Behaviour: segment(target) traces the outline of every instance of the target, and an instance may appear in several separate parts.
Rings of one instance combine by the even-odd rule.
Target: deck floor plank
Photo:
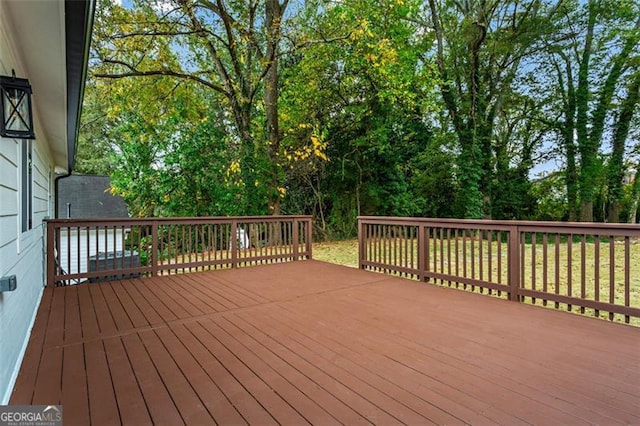
[[[90,286],[85,285],[78,286],[78,299],[80,307],[80,319],[82,327],[82,335],[83,339],[88,339],[97,337],[100,333],[100,329],[96,315],[96,311],[93,306],[90,291]]]
[[[37,380],[34,387],[33,400],[32,404],[58,404],[61,397],[62,370],[63,358],[63,349],[59,346],[63,341],[64,337],[65,301],[65,292],[54,291],[52,300],[50,306],[50,316],[45,335],[41,359],[38,367]]]
[[[82,344],[67,345],[63,350],[63,362],[62,391],[61,400],[64,401],[64,421],[69,424],[90,424],[90,418],[86,374],[86,370],[84,356],[84,348]]]
[[[631,386],[628,391],[636,394],[640,392],[640,384],[630,380],[625,374],[634,368],[634,364],[637,360],[637,354],[625,354],[624,349],[630,348],[627,344],[617,345],[621,349],[612,351],[620,362],[611,364],[611,348],[616,346],[616,341],[607,346],[599,348],[596,352],[588,339],[579,339],[584,322],[584,318],[573,317],[576,327],[572,327],[575,344],[572,348],[571,357],[566,357],[555,360],[555,367],[564,372],[570,367],[578,372],[596,369],[596,373],[600,374],[603,383],[610,382],[619,385],[618,380],[612,382],[610,378],[619,376],[624,378],[623,382]],[[377,291],[367,294],[369,299],[373,299],[377,308],[389,312],[400,308],[412,310],[418,315],[425,315],[425,309],[407,308],[407,304],[415,298],[408,298],[412,293],[398,295],[393,300],[389,300],[391,286],[378,286]],[[501,316],[476,310],[465,309],[459,312],[456,318],[456,322],[466,320],[470,327],[481,325],[487,330],[500,326]],[[528,329],[533,344],[509,348],[520,357],[529,357],[529,351],[538,349],[534,344],[539,341],[539,334],[544,334],[544,338],[561,344],[567,336],[556,328],[545,330]],[[492,333],[479,334],[480,340],[477,336],[469,335],[470,341],[479,342],[490,347],[498,347],[504,338],[514,339],[519,337],[519,331],[516,327],[503,328],[500,334]],[[433,318],[434,321],[441,322],[443,327],[456,329],[451,316],[440,315]],[[414,284],[414,293],[417,298],[419,293],[423,293],[419,287]],[[342,304],[349,304],[351,300],[343,299]],[[526,309],[538,309],[530,306]]]
[[[65,342],[82,342],[82,328],[78,286],[70,286],[69,290],[65,292],[64,323],[64,336],[63,338]]]
[[[61,389],[63,366],[63,349],[59,346],[46,349],[43,353],[41,361],[39,365],[37,380],[34,387],[33,398],[30,404],[41,405],[55,405],[60,403],[62,389]]]
[[[172,327],[173,331],[198,362],[229,400],[238,411],[246,422],[250,424],[271,425],[277,424],[275,420],[253,396],[242,383],[237,380],[231,373],[218,359],[211,351],[211,348],[206,345],[206,341],[201,341],[190,329],[195,326],[191,323],[189,327],[181,324]]]
[[[227,300],[239,307],[243,307],[262,304],[269,302],[269,299],[259,295],[254,289],[244,287],[236,282],[231,282],[224,278],[223,271],[218,271],[218,273],[210,277],[202,276],[196,274],[191,279],[202,281],[204,285],[212,289],[217,294],[219,294]]]
[[[359,341],[354,341],[351,331],[340,330],[336,328],[334,333],[325,332],[321,333],[313,333],[312,337],[303,331],[312,327],[301,320],[301,313],[295,313],[296,323],[288,321],[289,317],[286,312],[279,312],[278,316],[282,322],[290,328],[286,331],[288,335],[302,343],[304,342],[325,352],[325,357],[344,356],[350,360],[350,369],[357,369],[368,366],[373,372],[388,360],[382,353],[384,348],[391,342],[390,336],[383,336],[366,346]],[[600,417],[598,410],[588,411],[589,406],[578,407],[572,404],[565,403],[560,397],[553,397],[559,390],[554,386],[548,386],[540,391],[527,387],[526,392],[531,392],[549,403],[554,403],[577,415],[586,415],[593,419],[600,419],[600,423],[609,423],[614,421],[610,418]],[[469,356],[468,360],[473,367],[467,374],[478,374],[489,383],[499,377],[500,382],[511,382],[510,374],[500,375],[494,371],[491,360],[482,360],[478,363]],[[399,382],[408,389],[414,389],[420,382],[402,382],[400,378],[414,376],[407,371],[394,369],[392,365],[385,365],[384,371],[395,371],[391,377],[381,377],[385,380]],[[465,370],[465,364],[450,365],[450,368]],[[376,354],[370,349],[373,347],[382,354]],[[509,423],[513,423],[516,419],[509,419]],[[499,354],[495,354],[492,358],[501,356]],[[402,346],[394,341],[393,345]],[[437,422],[444,423],[445,418]],[[529,383],[537,383],[532,379]],[[439,337],[440,344],[443,337]],[[406,396],[402,400],[410,399]],[[520,386],[519,382],[514,386]]]
[[[132,325],[132,327],[137,328],[144,327],[150,325],[144,314],[132,298],[126,288],[128,287],[128,283],[125,284],[121,281],[114,281],[112,287],[114,293],[122,306]]]
[[[30,367],[20,371],[20,380],[17,381],[12,394],[12,398],[22,401],[26,404],[31,404],[43,351],[44,343],[49,319],[54,315],[51,306],[53,298],[53,287],[48,287],[44,289],[42,299],[35,319],[28,346],[22,363]]]
[[[176,425],[185,424],[160,374],[154,365],[138,334],[130,334],[122,338],[123,343],[138,384],[146,404],[147,409],[154,424],[165,424]]]
[[[114,333],[117,329],[115,322],[103,293],[103,288],[107,285],[102,285],[84,284],[89,286],[92,303],[98,323],[100,334]]]
[[[132,425],[139,425],[152,424],[151,418],[126,352],[121,339],[117,338],[104,339],[105,349],[119,412],[123,424]]]
[[[328,375],[335,378],[366,400],[385,410],[388,415],[392,415],[399,420],[410,424],[445,423],[450,424],[463,423],[463,421],[442,411],[433,407],[421,408],[410,405],[408,394],[403,394],[401,398],[395,396],[391,384],[380,381],[372,380],[372,375],[363,370],[358,370],[350,367],[346,359],[334,353],[327,357],[321,356],[322,350],[317,343],[306,346],[298,339],[292,338],[292,331],[284,329],[285,324],[277,322],[267,318],[261,317],[258,324],[266,325],[270,333],[279,333],[275,340],[292,352],[298,354],[300,358],[319,368]],[[375,368],[384,369],[384,363],[378,362]],[[394,376],[394,381],[400,380],[398,376]],[[253,325],[255,333],[260,331]]]
[[[629,370],[603,365],[599,368],[596,362],[591,369],[579,365],[580,359],[585,357],[598,361],[601,356],[599,348],[586,346],[575,352],[575,345],[570,345],[571,353],[559,359],[555,357],[552,364],[547,358],[545,346],[531,345],[508,346],[501,349],[500,344],[487,343],[499,333],[488,334],[480,339],[467,333],[458,334],[458,341],[453,330],[437,337],[441,347],[440,352],[445,352],[459,363],[461,369],[472,368],[474,364],[482,364],[481,368],[469,370],[469,374],[482,375],[484,380],[492,380],[493,375],[501,375],[493,371],[490,375],[486,373],[492,366],[501,368],[506,367],[507,372],[500,377],[501,383],[514,382],[512,379],[519,366],[526,365],[530,368],[537,370],[537,374],[550,377],[551,382],[556,376],[571,374],[575,379],[589,375],[592,394],[596,387],[603,393],[603,398],[598,398],[594,403],[599,406],[602,400],[607,400],[606,395],[612,391],[623,391],[612,401],[621,411],[639,396],[637,384],[627,384]],[[389,329],[389,324],[393,324],[392,330],[399,330],[399,334],[403,335],[405,344],[411,348],[427,354],[440,355],[427,345],[419,345],[412,340],[412,336],[425,333],[429,330],[424,326],[412,331],[406,322],[396,323],[388,316],[384,322],[374,319],[362,325],[370,328],[375,323],[379,329]],[[561,399],[566,393],[562,384],[557,382],[554,385],[557,398]],[[478,361],[477,353],[492,353],[491,358],[482,363]],[[346,300],[340,301],[346,310],[352,310],[353,301]],[[573,379],[564,383],[574,390],[580,388],[574,384],[580,380]],[[455,330],[452,324],[444,324],[436,329]],[[540,391],[537,397],[544,398],[548,391]],[[528,385],[529,380],[523,380],[515,386]],[[525,392],[530,396],[536,393],[529,388]],[[558,335],[557,345],[562,349],[562,341]],[[507,338],[516,338],[514,334],[506,332]],[[569,361],[569,357],[578,359],[574,365]],[[355,298],[360,302],[366,297],[371,297],[369,295]],[[615,377],[624,377],[624,381],[615,380]],[[362,322],[361,319],[353,317],[353,321]],[[545,333],[547,343],[549,333]],[[583,407],[589,409],[590,404]],[[540,342],[539,338],[533,341]],[[633,365],[636,361],[628,363]]]
[[[166,350],[155,331],[146,331],[139,334],[143,343],[164,383],[181,415],[184,423],[188,425],[205,424],[213,424],[213,418],[189,382],[184,376],[175,361]]]
[[[66,316],[65,311],[65,291],[55,291],[59,289],[54,289],[51,303],[49,307],[50,311],[50,317],[44,339],[44,347],[52,347],[60,344],[64,341],[65,325],[64,321]]]
[[[259,377],[266,383],[299,414],[307,421],[311,423],[313,421],[325,425],[330,425],[339,424],[339,422],[307,395],[302,392],[261,357],[257,355],[253,352],[252,348],[242,344],[241,340],[243,332],[235,333],[233,328],[227,332],[228,328],[220,325],[217,321],[212,320],[206,323],[208,330],[213,333],[220,342],[233,353]]]
[[[264,361],[304,394],[313,398],[313,400],[334,418],[343,424],[356,424],[364,422],[365,419],[343,402],[313,381],[295,366],[288,363],[266,345],[264,344],[259,335],[258,336],[249,328],[245,328],[239,327],[233,323],[235,327],[242,330],[244,334],[237,333],[233,333],[234,337],[240,341],[248,348]],[[225,319],[229,319],[227,315]]]
[[[105,301],[110,311],[117,330],[119,331],[132,329],[134,326],[122,302],[115,293],[114,284],[117,285],[118,281],[115,281],[109,285],[101,286],[102,288]]]
[[[576,410],[573,404],[566,404],[562,399],[565,394],[562,388],[548,387],[556,397],[549,397],[545,391],[539,391],[529,386],[526,381],[518,382],[512,379],[515,368],[502,374],[499,370],[502,365],[515,366],[521,365],[518,358],[505,359],[503,351],[494,351],[488,352],[486,348],[478,347],[467,348],[468,341],[451,339],[451,327],[438,327],[434,329],[446,331],[440,335],[425,335],[425,342],[438,342],[437,347],[449,348],[449,353],[439,353],[426,345],[419,345],[409,339],[397,340],[397,334],[415,335],[424,333],[424,330],[412,331],[406,323],[401,327],[389,327],[389,323],[393,323],[392,318],[387,316],[381,325],[375,324],[380,320],[373,318],[364,322],[359,316],[353,316],[346,311],[354,311],[353,302],[348,307],[346,303],[344,309],[335,312],[323,310],[329,323],[332,318],[349,316],[345,328],[345,342],[352,344],[354,334],[358,342],[365,342],[369,354],[377,351],[384,352],[380,342],[396,341],[392,348],[403,347],[402,353],[412,353],[428,365],[437,362],[444,363],[443,368],[452,368],[453,379],[460,372],[464,373],[468,383],[488,384],[493,383],[500,390],[506,390],[514,395],[526,394],[528,398],[535,397],[546,401],[569,411],[573,411],[577,414],[593,415],[596,419],[599,415],[596,411],[589,414],[589,406],[580,407]],[[314,309],[305,305],[304,310],[295,311],[291,315],[299,321],[306,314],[312,322],[318,315]],[[383,330],[398,330],[397,333],[385,333],[377,339],[361,336],[372,336]],[[540,368],[538,374],[550,376],[554,373]],[[483,353],[490,353],[491,357],[483,360],[478,356]],[[339,330],[338,323],[328,329]],[[357,330],[349,326],[359,322]],[[357,299],[362,300],[366,295],[359,295]],[[365,310],[361,307],[354,310],[358,312]],[[463,380],[454,380],[457,384]],[[609,422],[613,419],[602,419]],[[541,381],[533,381],[534,385]],[[536,400],[533,405],[541,402]],[[548,410],[542,410],[548,415]],[[330,309],[337,309],[335,305]]]
[[[174,291],[181,295],[181,297],[184,301],[184,306],[190,317],[195,316],[199,316],[206,313],[217,312],[225,310],[227,309],[217,301],[213,299],[205,297],[197,290],[197,286],[190,285],[190,283],[185,283],[188,279],[175,275],[164,277],[166,287],[170,287],[170,292]]]
[[[163,311],[166,309],[177,319],[183,319],[191,317],[193,315],[198,315],[202,313],[201,311],[195,311],[192,315],[189,310],[193,311],[193,307],[186,302],[182,294],[176,292],[172,292],[169,284],[168,277],[162,277],[156,277],[151,281],[147,279],[140,280],[141,287],[141,291],[146,292],[150,292],[153,296],[157,303],[161,304]],[[161,316],[165,317],[164,312]]]
[[[207,373],[198,363],[191,353],[184,345],[173,331],[168,328],[157,329],[158,336],[161,340],[174,360],[179,360],[178,365],[183,374],[199,397],[205,405],[218,424],[246,424],[246,422],[234,406],[229,401],[216,383],[215,378],[211,378]]]
[[[135,279],[126,283],[128,284],[123,286],[129,296],[144,317],[149,325],[160,324],[175,318],[163,318],[161,310],[160,311],[161,306],[155,305],[153,304],[153,300],[150,300],[148,293],[143,293],[140,289],[143,285],[139,279]]]
[[[400,422],[381,408],[372,403],[364,396],[358,393],[347,384],[329,374],[324,370],[315,365],[315,360],[309,360],[300,355],[296,351],[284,346],[277,348],[277,352],[287,362],[296,366],[299,371],[303,371],[305,375],[317,384],[330,392],[358,412],[361,416],[374,423],[379,422],[387,424]],[[202,324],[207,329],[208,321]]]
[[[197,323],[199,327],[191,327],[190,329],[198,339],[206,345],[225,367],[269,413],[279,424],[301,424],[306,423],[304,418],[291,407],[281,396],[274,392],[269,383],[265,383],[253,370],[238,358],[239,354],[235,354],[222,344],[215,335],[211,333],[206,321]]]
[[[193,279],[189,276],[194,274],[187,274],[183,276],[171,276],[170,278],[174,288],[192,296],[190,300],[193,303],[199,308],[201,312],[217,312],[235,308],[237,306],[228,302],[222,297],[211,291],[203,291],[201,283]]]
[[[90,341],[84,344],[89,408],[89,410],[92,424],[102,425],[113,424],[121,424],[121,419],[116,400],[111,376],[111,372],[109,368],[103,341]]]
[[[367,362],[368,353],[363,351],[355,352],[350,348],[352,359],[339,351],[332,352],[318,346],[325,343],[310,338],[304,339],[309,334],[313,334],[317,340],[317,333],[308,333],[309,330],[299,332],[291,321],[280,321],[276,318],[260,316],[253,319],[247,318],[243,315],[238,315],[227,319],[248,332],[253,329],[252,337],[260,341],[268,340],[268,336],[261,331],[262,327],[253,323],[256,319],[260,325],[267,326],[272,337],[277,330],[277,341],[284,343],[290,340],[301,343],[310,341],[315,342],[308,346],[313,348],[326,359],[340,365],[347,370],[359,373],[359,377],[366,378],[368,382],[374,382],[391,394],[395,396],[397,400],[410,405],[412,410],[422,413],[426,420],[439,424],[452,424],[465,423],[463,419],[457,418],[440,408],[446,400],[441,398],[438,405],[429,402],[433,397],[432,392],[421,392],[421,388],[425,383],[412,383],[409,376],[403,372],[394,372],[392,381],[380,376],[372,378],[375,373],[380,371],[381,359]],[[464,406],[456,406],[454,411],[461,411]],[[329,347],[336,348],[336,342],[330,342]],[[467,416],[476,414],[469,410]],[[468,416],[466,422],[469,423]]]
[[[313,261],[304,261],[198,273],[86,284],[45,289],[10,404],[63,404],[66,424],[110,425],[115,424],[372,424],[640,424],[640,329],[374,273]]]

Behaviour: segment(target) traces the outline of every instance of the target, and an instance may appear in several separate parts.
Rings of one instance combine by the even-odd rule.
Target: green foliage
[[[532,192],[533,196],[537,201],[535,220],[552,221],[560,221],[567,220],[567,211],[566,188],[563,175],[558,172],[532,182]]]
[[[357,215],[374,215],[564,220],[574,214],[578,194],[592,201],[596,220],[606,220],[605,207],[615,198],[621,216],[633,214],[639,191],[614,186],[633,159],[630,142],[637,133],[637,107],[628,78],[638,72],[636,4],[625,0],[617,10],[607,1],[527,1],[465,2],[406,0],[314,0],[288,5],[277,1],[227,2],[165,1],[163,6],[140,0],[123,7],[105,0],[98,8],[77,165],[80,172],[112,175],[112,192],[123,196],[135,216],[195,216],[285,213],[314,215],[318,239],[346,238],[355,235]],[[534,182],[529,177],[545,156],[554,156],[564,171]],[[616,128],[615,162],[605,148]],[[590,6],[594,19],[592,43],[587,47]],[[588,50],[588,65],[579,55]]]

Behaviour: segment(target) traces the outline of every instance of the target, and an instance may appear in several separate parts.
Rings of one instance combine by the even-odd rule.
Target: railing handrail
[[[412,223],[431,223],[456,225],[460,225],[466,227],[470,224],[484,226],[484,225],[497,226],[508,228],[515,226],[524,227],[545,229],[562,228],[570,228],[578,230],[582,229],[591,231],[599,229],[613,230],[636,231],[640,232],[640,224],[616,223],[582,222],[539,221],[513,220],[470,219],[438,218],[406,217],[372,216],[358,216],[358,220],[369,222],[382,223],[386,224],[390,222],[401,224]]]
[[[149,224],[153,222],[168,223],[188,223],[192,222],[205,223],[221,223],[234,221],[270,221],[274,222],[295,219],[312,220],[312,215],[272,215],[268,216],[214,216],[192,217],[167,217],[113,218],[67,218],[45,219],[45,223],[58,224],[74,224],[83,223],[92,224],[108,222],[120,224],[124,223]]]

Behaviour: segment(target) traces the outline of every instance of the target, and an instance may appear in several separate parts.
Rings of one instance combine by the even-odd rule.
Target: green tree
[[[608,183],[607,182],[608,191],[607,195],[608,207],[608,222],[616,223],[620,221],[620,212],[623,195],[623,188],[622,183],[627,171],[624,159],[627,138],[629,134],[631,124],[633,120],[634,111],[637,110],[640,98],[640,68],[628,83],[627,92],[621,102],[618,115],[613,126],[612,149],[607,169]]]
[[[492,147],[495,140],[496,124],[514,92],[514,81],[521,70],[523,61],[531,55],[545,35],[557,12],[555,7],[546,5],[544,1],[476,1],[444,2],[436,0],[428,0],[429,19],[424,20],[432,24],[436,39],[435,57],[441,81],[440,88],[442,99],[448,113],[451,127],[457,136],[459,151],[457,162],[461,204],[463,209],[460,213],[463,217],[478,218],[490,216],[492,199],[491,184],[495,167],[494,153]]]
[[[225,2],[221,0],[176,0],[151,2],[134,0],[129,9],[108,3],[99,14],[94,44],[97,60],[94,66],[94,76],[103,79],[147,78],[159,76],[196,83],[206,91],[210,99],[217,99],[228,112],[227,132],[233,134],[245,155],[243,169],[246,173],[252,172],[254,179],[266,187],[266,204],[272,213],[279,213],[281,194],[281,172],[277,161],[282,136],[278,124],[279,62],[283,29],[287,26],[286,11],[289,0],[253,0],[246,2]],[[261,116],[256,118],[256,111],[261,111]]]
[[[562,26],[558,27],[555,37],[548,45],[540,70],[540,78],[554,81],[556,98],[550,98],[548,113],[551,123],[561,135],[567,162],[566,177],[570,220],[594,221],[594,202],[600,190],[601,176],[604,172],[601,156],[604,143],[612,139],[615,132],[611,125],[613,115],[620,114],[620,106],[613,102],[616,95],[623,89],[628,78],[637,72],[636,52],[640,41],[640,8],[636,2],[599,0],[591,0],[580,4],[571,3],[563,11]],[[614,173],[610,168],[621,168],[620,147],[625,145],[623,139],[613,143],[615,153],[613,161],[609,161],[609,176]],[[618,197],[620,193],[613,183],[611,195]],[[545,73],[549,60],[552,64],[551,73]],[[618,132],[618,137],[624,139],[624,132]],[[618,175],[624,171],[618,170],[614,174]],[[561,111],[561,117],[557,117],[557,111]]]
[[[421,57],[429,38],[416,37],[417,25],[410,20],[420,6],[418,1],[387,1],[374,3],[361,0],[350,0],[334,5],[309,24],[305,40],[324,40],[311,44],[282,71],[286,84],[282,91],[281,106],[285,145],[298,146],[312,134],[319,136],[328,159],[311,168],[292,167],[286,179],[289,183],[287,209],[297,208],[317,214],[320,236],[349,236],[355,232],[356,215],[363,214],[411,215],[422,213],[419,207],[425,205],[414,194],[411,182],[419,153],[428,147],[431,133],[424,119],[426,111],[435,110],[433,72]]]

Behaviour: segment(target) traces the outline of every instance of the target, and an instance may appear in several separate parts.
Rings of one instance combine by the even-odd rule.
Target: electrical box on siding
[[[16,275],[10,275],[12,276],[7,276],[0,278],[0,292],[4,292],[13,291],[16,289],[17,285],[17,280]]]

